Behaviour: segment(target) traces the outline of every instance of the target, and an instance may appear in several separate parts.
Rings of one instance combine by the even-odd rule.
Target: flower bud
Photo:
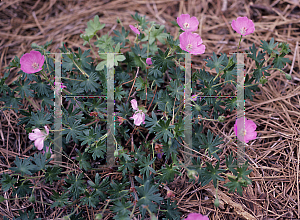
[[[98,214],[95,216],[95,220],[101,220],[103,218],[102,214]]]
[[[46,157],[48,160],[51,156],[51,152],[49,151],[47,152],[46,153]]]
[[[292,79],[291,75],[286,73],[285,76],[287,80],[292,80]]]
[[[188,174],[187,174],[190,179],[196,179],[198,174],[196,170],[188,170]]]
[[[223,116],[219,116],[218,119],[219,122],[224,122],[225,121],[225,117]]]
[[[167,198],[171,198],[175,197],[175,195],[173,191],[169,190],[167,192]]]
[[[0,196],[0,203],[2,203],[5,199],[3,196]]]
[[[119,154],[118,150],[115,150],[114,153],[114,157],[118,157],[119,155]]]
[[[266,78],[262,77],[261,79],[260,77],[260,82],[261,84],[265,84],[268,80]]]
[[[217,197],[214,202],[215,207],[219,207],[219,201],[218,197]]]
[[[197,104],[196,103],[195,107],[197,111],[201,111],[201,107]]]
[[[28,200],[29,202],[34,203],[35,202],[35,198],[34,195],[31,195]]]
[[[156,216],[152,213],[151,212],[150,218],[151,216],[151,220],[158,220]]]

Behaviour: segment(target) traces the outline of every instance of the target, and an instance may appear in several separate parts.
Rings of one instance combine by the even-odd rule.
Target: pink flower
[[[193,95],[191,98],[192,101],[196,101],[197,99],[197,95]]]
[[[195,55],[199,54],[203,54],[205,51],[205,45],[202,44],[202,40],[200,36],[198,34],[189,32],[185,32],[179,35],[181,36],[179,38],[180,42],[180,48],[185,51],[190,52],[190,53]]]
[[[21,68],[22,71],[29,74],[35,73],[41,71],[45,60],[44,55],[42,56],[40,52],[36,51],[32,51],[29,53],[27,53],[22,56],[20,60]]]
[[[244,36],[248,35],[254,32],[255,29],[253,21],[249,19],[246,17],[238,17],[237,19],[232,21],[231,25],[234,30],[238,33]]]
[[[41,130],[37,128],[32,130],[33,132],[34,133],[29,133],[29,139],[32,141],[34,141],[34,143],[38,150],[42,150],[44,146],[44,140],[49,134],[49,130],[46,125],[45,127],[44,125],[44,127],[46,131],[46,133],[42,132]]]
[[[175,196],[174,192],[170,190],[167,190],[167,196],[165,197],[170,198],[174,198]]]
[[[177,17],[177,22],[179,26],[180,26],[183,31],[196,31],[198,28],[199,22],[197,18],[195,17],[191,17],[191,19],[189,14],[181,14],[180,17]]]
[[[145,121],[145,114],[142,112],[137,112],[139,113],[135,113],[130,119],[134,119],[134,124],[138,126],[140,126],[141,123],[145,124],[144,119]]]
[[[196,213],[193,213],[189,214],[187,218],[184,220],[208,220],[210,219],[206,216],[201,215],[201,214]]]
[[[151,58],[147,58],[146,61],[146,62],[148,65],[152,65],[152,61]]]
[[[161,159],[164,153],[158,153],[157,156],[160,160]]]
[[[257,132],[255,131],[257,126],[256,125],[252,120],[248,120],[244,117],[240,117],[242,118],[237,119],[234,126],[234,130],[235,134],[242,143],[243,141],[247,144],[250,140],[254,140],[257,136]],[[245,132],[243,129],[244,125],[245,127]],[[244,120],[245,118],[245,122]]]
[[[137,102],[134,98],[132,101],[131,99],[131,104],[133,109],[135,110],[139,110],[138,107]]]
[[[133,32],[134,32],[139,35],[140,33],[140,31],[132,25],[129,25],[129,26]]]
[[[52,154],[52,151],[50,147],[50,151],[49,151],[49,147],[46,146],[46,152],[51,152],[49,153]],[[44,149],[43,152],[44,153],[45,153]]]
[[[64,84],[63,86],[63,83],[61,83],[61,87],[62,89],[67,88]],[[54,84],[55,86],[55,81]],[[50,84],[49,83],[49,85],[50,85]]]
[[[117,116],[118,119],[116,119],[120,122],[119,126],[120,125],[126,120],[120,116]]]
[[[144,114],[142,110],[139,110],[137,103],[137,102],[135,99],[131,100],[131,104],[133,109],[137,111],[132,115],[134,116],[129,119],[134,119],[134,124],[138,126],[140,126],[141,123],[145,124],[145,112]]]

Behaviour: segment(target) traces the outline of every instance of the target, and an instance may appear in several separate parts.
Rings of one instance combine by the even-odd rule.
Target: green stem
[[[153,26],[153,23],[149,30],[148,40],[147,47],[147,57],[148,59],[149,51],[149,44],[150,36],[150,32]]]
[[[80,71],[80,72],[88,78],[89,78],[89,75],[87,73],[86,74],[84,70],[79,67],[75,61],[74,59],[73,62],[75,65]]]
[[[282,70],[277,68],[269,68],[269,70],[277,70],[285,74],[286,73]]]
[[[220,85],[221,85],[227,82],[231,82],[234,83],[234,81],[232,80],[227,80],[229,81],[225,81],[223,82],[212,86],[212,88],[217,86]]]
[[[132,219],[136,206],[136,204],[135,204],[130,215],[130,219]]]
[[[71,80],[77,81],[81,81],[81,82],[85,80],[74,79],[66,77],[62,77],[60,78]]]
[[[273,55],[275,55],[272,51],[271,55],[265,63],[268,63],[270,59],[276,57]],[[277,69],[275,68],[270,68],[273,69]]]
[[[50,80],[47,76],[43,68],[43,71],[41,73],[43,76],[45,80],[47,80],[51,85],[52,83],[53,88],[54,87],[54,83],[51,81]]]
[[[118,16],[117,18],[117,22],[119,22],[122,28],[123,27],[124,27],[120,19],[119,18]]]
[[[42,110],[35,104],[25,95],[24,97],[36,108],[39,110]]]
[[[102,211],[101,215],[103,216],[106,209],[108,205],[111,200],[109,199],[108,199],[106,204],[103,210]]]
[[[93,53],[96,60],[97,60],[97,57],[95,52],[90,43],[91,42],[88,42],[91,49]]]
[[[237,49],[237,53],[238,53],[240,45],[242,38],[243,35],[241,35],[239,42],[238,48]]]
[[[252,84],[244,86],[244,88],[256,85],[259,85],[261,83],[254,83],[256,84]]]
[[[235,179],[238,177],[234,176],[233,176],[229,174],[224,174],[225,176]]]

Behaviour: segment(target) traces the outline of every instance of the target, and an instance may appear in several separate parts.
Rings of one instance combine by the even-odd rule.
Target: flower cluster
[[[55,202],[45,205],[54,210],[64,209],[63,213],[72,213],[75,207],[79,210],[88,206],[103,213],[94,215],[96,219],[107,218],[113,214],[115,219],[132,219],[138,217],[145,219],[180,219],[183,213],[179,212],[176,202],[177,191],[167,187],[182,175],[183,166],[189,179],[202,186],[212,183],[215,188],[219,186],[227,187],[230,193],[236,191],[242,196],[243,188],[251,184],[249,165],[246,161],[239,170],[229,168],[240,167],[233,152],[220,159],[219,155],[223,152],[219,146],[224,144],[223,138],[208,129],[202,130],[204,120],[222,123],[228,118],[226,113],[227,109],[231,112],[235,109],[236,99],[232,97],[228,103],[221,101],[212,102],[202,97],[223,95],[224,87],[219,85],[234,82],[235,76],[227,81],[228,73],[233,74],[237,66],[234,56],[229,57],[223,53],[219,59],[216,54],[205,60],[205,65],[213,71],[203,69],[192,76],[193,80],[191,98],[192,107],[191,146],[193,148],[194,168],[188,168],[181,163],[182,156],[181,151],[185,145],[185,118],[181,109],[185,103],[183,70],[176,65],[180,63],[182,50],[192,54],[201,54],[206,51],[200,36],[192,32],[197,31],[199,23],[196,17],[191,17],[187,13],[176,18],[182,32],[177,40],[167,32],[163,25],[146,22],[144,18],[137,15],[132,17],[139,23],[130,27],[136,37],[133,48],[123,27],[121,32],[114,29],[115,36],[104,35],[99,37],[96,33],[104,27],[97,16],[89,22],[85,34],[81,35],[85,43],[90,43],[93,37],[97,38],[97,43],[89,46],[97,48],[100,58],[104,60],[99,63],[91,57],[90,50],[78,54],[63,46],[60,50],[69,56],[63,56],[61,77],[64,83],[56,83],[55,91],[66,88],[74,98],[64,99],[62,103],[63,111],[51,110],[53,84],[49,79],[54,77],[54,62],[43,63],[52,59],[45,46],[33,47],[40,51],[32,51],[11,63],[10,67],[19,67],[23,70],[19,79],[20,90],[8,87],[4,88],[0,101],[7,107],[17,111],[21,103],[11,99],[14,94],[23,98],[34,93],[31,98],[42,100],[40,110],[34,110],[30,107],[21,110],[20,125],[24,125],[27,131],[34,126],[28,137],[38,149],[32,158],[16,158],[14,167],[9,168],[18,179],[10,177],[12,173],[1,175],[2,190],[23,200],[32,201],[39,189],[40,182],[46,184],[59,181],[63,178],[65,182],[62,193],[52,192],[51,199]],[[44,160],[51,154],[52,140],[49,130],[56,118],[61,118],[61,133],[64,158],[73,162],[82,172],[77,174],[77,170],[72,169],[67,172],[61,172],[68,167],[55,167],[47,165],[51,160]],[[243,117],[237,119],[233,128],[238,140],[247,143],[257,137],[256,123]],[[283,68],[289,60],[283,57],[289,52],[288,45],[283,43],[276,50],[272,39],[269,43],[262,41],[261,49],[268,53],[271,58],[278,55],[282,58],[274,63],[275,68]],[[260,82],[261,75],[259,71],[262,65],[267,66],[268,62],[261,53],[261,62],[255,62],[256,67],[250,75],[245,75],[250,85],[249,92],[245,93],[245,99],[251,98],[258,89],[257,84],[250,84],[255,80]],[[241,34],[240,38],[254,32],[254,23],[246,17],[239,17],[231,23],[233,29]],[[118,164],[118,177],[112,181],[100,173],[93,174],[90,170],[98,165],[100,161],[107,162],[107,166]],[[108,132],[107,127],[112,124],[104,118],[110,118],[106,108],[107,102],[102,97],[114,91],[116,109],[115,116],[114,133]],[[115,56],[114,80],[108,80],[108,73],[104,53],[125,53]],[[209,213],[190,213],[184,220],[208,220]],[[110,158],[108,135],[113,135],[116,148],[113,154],[116,160]],[[250,49],[248,59],[257,60],[257,49],[254,44]],[[87,218],[88,213],[83,216],[67,214],[69,219]],[[157,41],[169,46],[166,50],[158,48]],[[217,196],[213,205],[219,208],[219,201]],[[225,158],[226,169],[219,169]],[[163,198],[159,187],[167,190]],[[129,106],[128,97],[136,97],[130,99],[132,110]],[[138,105],[137,99],[141,101],[146,106]],[[37,217],[32,208],[32,219]],[[96,93],[100,98],[92,100]],[[158,210],[169,210],[164,212],[158,214]],[[220,77],[214,77],[215,70]],[[5,76],[0,83],[5,83]],[[49,151],[42,155],[42,150]],[[147,201],[146,197],[150,198],[152,202]],[[44,86],[48,82],[52,86]],[[135,69],[140,70],[135,75]],[[33,78],[32,73],[38,76]],[[221,181],[227,181],[224,185]]]
[[[181,29],[186,31],[179,35],[180,44],[180,48],[183,50],[195,55],[202,54],[205,52],[205,45],[202,44],[203,42],[201,38],[198,34],[190,32],[195,31],[199,28],[198,27],[199,23],[196,17],[192,17],[191,19],[189,14],[183,14],[177,18],[177,22]]]

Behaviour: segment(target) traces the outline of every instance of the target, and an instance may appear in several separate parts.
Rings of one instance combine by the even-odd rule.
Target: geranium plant
[[[54,85],[55,69],[55,59],[46,49],[52,42],[41,45],[32,44],[33,49],[20,58],[16,57],[9,65],[5,74],[0,83],[2,110],[9,109],[21,114],[19,125],[24,127],[32,144],[29,157],[16,157],[13,167],[9,168],[10,172],[1,174],[1,189],[15,199],[26,200],[33,204],[32,209],[20,210],[17,219],[41,219],[44,215],[35,213],[34,204],[40,203],[34,198],[41,194],[36,186],[46,184],[53,185],[65,177],[57,189],[52,191],[44,205],[49,210],[54,208],[63,210],[60,215],[68,219],[87,219],[86,206],[101,211],[93,218],[101,219],[110,214],[115,219],[131,219],[135,217],[157,219],[181,219],[182,215],[177,207],[176,193],[166,187],[178,176],[187,175],[193,181],[202,186],[212,183],[216,189],[226,179],[230,180],[225,185],[231,193],[236,191],[242,196],[243,188],[250,185],[248,162],[239,165],[235,157],[235,151],[227,154],[224,162],[220,161],[219,153],[228,147],[220,136],[205,127],[207,121],[223,124],[226,115],[235,110],[236,106],[235,90],[229,91],[230,98],[223,99],[219,96],[225,95],[224,86],[232,85],[236,88],[237,68],[236,54],[229,56],[223,53],[218,57],[215,53],[203,61],[210,71],[204,69],[192,70],[191,82],[192,124],[192,164],[186,165],[183,159],[184,150],[185,82],[184,52],[194,55],[205,54],[205,40],[192,31],[197,31],[199,22],[196,18],[186,14],[179,16],[177,20],[181,34],[176,38],[167,33],[164,26],[147,21],[136,13],[133,17],[138,23],[122,27],[120,31],[114,30],[114,36],[97,34],[106,25],[99,23],[99,16],[88,22],[87,27],[81,38],[91,49],[82,52],[81,48],[75,53],[64,44],[60,49],[62,56],[62,67],[61,86]],[[245,99],[252,99],[254,92],[259,91],[258,84],[265,83],[271,67],[281,70],[289,60],[284,56],[291,51],[286,43],[274,43],[273,38],[270,42],[262,41],[260,52],[254,43],[249,49],[248,57],[255,61],[255,68],[245,76],[244,89]],[[63,94],[62,111],[62,149],[63,161],[73,164],[71,169],[52,163],[49,153],[45,154],[36,150],[45,150],[53,154],[58,153],[54,151],[54,120],[57,116],[54,111],[54,89]],[[114,53],[114,71],[115,123],[114,146],[107,146],[107,112],[106,105],[108,69],[107,64],[107,53]],[[257,137],[256,126],[253,121],[242,118],[235,121],[234,132],[238,139],[247,143]],[[243,37],[254,32],[254,23],[246,17],[232,20],[232,28]],[[108,148],[113,147],[116,168],[111,167],[105,175],[101,175],[99,164],[105,164]],[[13,67],[19,68],[19,78],[13,83],[14,89],[4,83]],[[205,213],[189,214],[188,219],[207,219]],[[237,121],[243,119],[246,123],[242,132],[238,129]],[[21,99],[27,99],[29,103],[28,109],[22,109]],[[128,41],[132,34],[135,38],[134,42]],[[38,106],[31,101],[32,98],[39,102]],[[211,202],[218,206],[218,198]],[[180,173],[182,166],[185,171]]]

